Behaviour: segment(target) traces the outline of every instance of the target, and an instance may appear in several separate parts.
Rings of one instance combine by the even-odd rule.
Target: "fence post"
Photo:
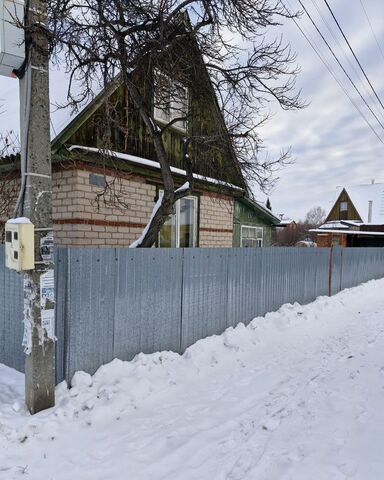
[[[341,248],[340,253],[340,286],[339,290],[341,293],[342,289],[343,271],[343,248]]]
[[[332,245],[330,249],[329,266],[329,296],[332,296],[332,280],[333,262],[333,247]]]
[[[69,248],[55,248],[55,263],[56,267],[55,272],[55,285],[59,286],[56,290],[55,329],[56,333],[56,383],[59,383],[64,380],[68,380],[66,372],[67,364],[69,353],[68,354],[69,347],[68,343],[69,315],[69,271]]]
[[[184,268],[185,258],[184,252],[185,254],[185,248],[182,248],[181,261],[180,267],[181,269],[181,286],[180,307],[180,326],[179,347],[179,353],[182,354],[183,352],[182,348],[183,346],[183,313],[184,315],[183,308],[184,286],[184,278],[185,272]]]

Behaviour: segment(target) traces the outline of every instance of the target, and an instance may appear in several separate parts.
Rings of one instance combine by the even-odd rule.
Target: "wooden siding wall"
[[[231,150],[230,144],[223,141],[223,137],[226,133],[226,127],[219,111],[216,99],[208,78],[204,81],[207,74],[202,64],[200,79],[197,83],[192,81],[189,86],[189,98],[191,117],[189,124],[190,135],[195,139],[191,144],[190,153],[193,163],[193,170],[197,173],[207,176],[221,179],[244,187],[243,182]],[[125,87],[121,85],[110,97],[109,105],[114,121],[114,126],[110,130],[105,122],[106,114],[106,105],[102,102],[96,112],[75,131],[71,135],[66,143],[101,148],[111,148],[116,151],[127,153],[156,161],[156,156],[153,143],[145,125],[134,106]],[[166,150],[172,165],[179,168],[186,169],[183,160],[183,143],[184,133],[176,128],[169,128],[163,135]],[[145,75],[137,77],[137,83],[141,86],[148,105],[153,105],[152,99],[153,95],[151,83]],[[109,144],[107,140],[109,130],[110,134]]]
[[[262,218],[261,216],[257,215],[255,211],[249,207],[238,201],[235,201],[234,216],[233,239],[233,247],[240,247],[241,231],[241,225],[256,226],[263,228],[263,246],[270,246],[271,244],[273,226]]]

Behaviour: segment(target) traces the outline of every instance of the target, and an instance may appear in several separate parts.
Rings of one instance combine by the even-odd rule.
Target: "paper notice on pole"
[[[26,276],[24,276],[23,284],[24,292],[24,319],[23,321],[24,325],[24,329],[22,345],[26,354],[29,355],[32,349],[32,312],[35,293],[32,280]]]
[[[40,294],[41,316],[41,326],[44,332],[45,329],[48,338],[54,340],[55,338],[55,311],[54,307],[55,305],[54,274],[54,270],[50,269],[45,273],[40,276]]]
[[[54,270],[50,269],[45,273],[41,275],[40,280],[40,300],[41,308],[49,310],[53,308],[55,303],[54,286]]]
[[[48,338],[49,338],[53,340],[55,339],[55,312],[54,308],[49,310],[41,310],[41,325],[44,330],[45,328]]]
[[[24,353],[28,356],[31,352],[32,348],[32,332],[31,325],[29,319],[25,319],[24,322],[24,331],[23,336],[22,345],[24,349]]]
[[[49,232],[47,235],[40,240],[40,250],[41,256],[45,264],[48,264],[53,263],[54,259],[54,249],[53,232]]]

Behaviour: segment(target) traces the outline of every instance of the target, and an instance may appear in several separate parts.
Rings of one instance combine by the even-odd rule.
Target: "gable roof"
[[[120,86],[120,75],[117,75],[106,88],[102,89],[98,94],[73,117],[69,118],[65,125],[57,135],[51,140],[52,153],[55,153],[62,145],[66,143],[73,133],[75,131],[79,128],[100,108],[105,101],[105,99],[112,95]]]
[[[372,184],[349,186],[341,189],[337,199],[338,201],[343,191],[347,193],[357,211],[361,218],[363,223],[367,223],[379,225],[384,225],[384,183],[376,183]],[[372,200],[372,218],[370,223],[368,220],[369,204]]]
[[[78,132],[87,127],[88,122],[92,121],[92,117],[98,112],[114,93],[125,86],[121,80],[121,75],[117,75],[106,88],[102,89],[90,102],[88,105],[84,106],[78,114],[69,121],[51,143],[53,154],[59,154],[67,149],[72,145],[82,145],[86,147],[94,147],[99,146],[95,138],[88,138],[86,133],[84,138],[80,135],[80,139],[77,135]],[[228,150],[223,153],[227,170],[224,176],[231,177],[227,183],[235,183],[244,190],[248,190],[248,185],[246,181],[235,151],[232,142],[228,142]],[[201,65],[200,76],[204,76],[212,105],[214,115],[213,116],[225,133],[229,135],[228,130],[213,87],[212,82],[204,62],[199,53],[200,67]],[[133,142],[130,146],[113,144],[114,150],[123,151],[138,157],[150,158],[155,161],[156,157],[155,151],[148,151],[149,140],[145,138],[145,134],[141,133],[141,142]],[[182,143],[182,135],[171,128],[165,133],[169,137],[164,141],[167,146],[175,146],[178,142],[174,140],[179,135],[180,146]],[[196,168],[205,176],[211,175],[216,172],[208,173],[207,163],[201,162]],[[131,128],[141,131],[143,121],[139,118],[132,121]],[[178,160],[181,155],[177,155],[177,162],[174,157],[170,159],[171,165],[175,167],[180,167]],[[170,153],[174,156],[177,149],[173,153],[171,148]],[[135,124],[136,121],[140,122]]]
[[[279,225],[280,223],[280,219],[273,214],[271,210],[267,209],[265,206],[258,202],[251,199],[247,196],[242,196],[244,197],[240,197],[236,200],[243,203],[256,212],[257,214],[266,219],[274,225]]]

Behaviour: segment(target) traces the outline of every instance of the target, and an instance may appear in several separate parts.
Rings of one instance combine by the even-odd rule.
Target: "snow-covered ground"
[[[63,384],[57,387],[57,407],[32,417],[22,407],[23,375],[4,367],[0,367],[0,478],[8,480],[23,478],[41,480],[159,480],[241,480],[339,480],[344,479],[383,480],[384,473],[384,280],[379,280],[345,291],[332,298],[323,297],[308,306],[285,305],[277,312],[255,319],[247,328],[241,325],[218,336],[199,341],[182,356],[166,352],[139,356],[132,362],[115,361],[103,367],[93,377],[77,372],[71,391]]]

